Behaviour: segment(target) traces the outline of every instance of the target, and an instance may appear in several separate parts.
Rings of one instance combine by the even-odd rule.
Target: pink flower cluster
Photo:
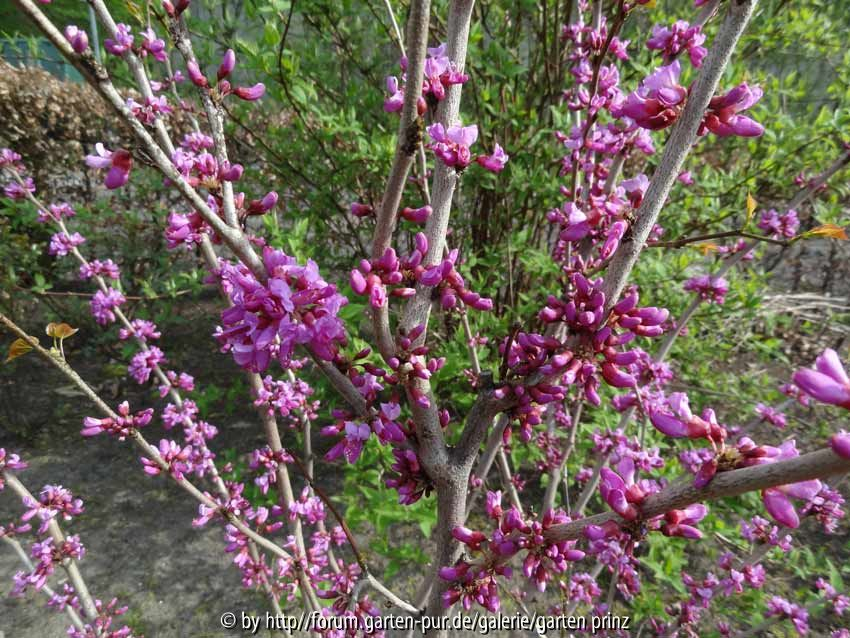
[[[427,57],[425,61],[422,94],[418,107],[419,115],[424,113],[430,103],[432,107],[445,98],[446,91],[450,86],[467,82],[469,78],[466,74],[459,72],[455,64],[446,54],[447,45],[443,43],[436,47],[427,49]],[[394,76],[387,76],[386,85],[389,96],[384,103],[384,111],[389,112],[398,112],[402,109],[404,100],[404,86],[400,87],[398,78]],[[401,59],[400,65],[403,72],[402,81],[406,84],[407,57]]]
[[[255,101],[261,98],[265,92],[265,85],[261,82],[249,87],[243,86],[233,87],[228,79],[236,64],[236,57],[233,49],[228,49],[224,55],[216,73],[217,83],[215,88],[218,96],[223,97],[232,94],[246,101]],[[187,72],[190,79],[196,86],[207,91],[210,87],[209,79],[203,74],[196,60],[190,60],[187,64]]]
[[[222,329],[215,335],[224,348],[231,352],[239,366],[257,372],[265,371],[274,355],[283,367],[288,367],[296,346],[304,345],[322,359],[331,360],[335,357],[338,347],[346,343],[344,327],[337,314],[348,300],[321,278],[316,264],[311,259],[303,266],[281,251],[266,247],[262,253],[268,279],[262,283],[242,265],[235,265],[223,260],[219,276],[233,305],[222,313]]]
[[[708,275],[700,275],[688,279],[683,286],[684,290],[697,293],[701,300],[709,303],[724,304],[725,297],[729,290],[729,286],[727,280],[723,277]]]
[[[84,417],[84,429],[80,432],[84,436],[94,436],[104,433],[114,436],[123,441],[127,436],[132,436],[136,429],[146,426],[151,420],[153,416],[153,409],[149,408],[131,415],[128,402],[124,401],[118,407],[117,418],[108,417],[99,419],[92,417]]]
[[[496,576],[510,577],[511,569],[506,564],[514,555],[524,554],[522,572],[542,593],[553,575],[565,573],[570,564],[584,558],[585,552],[574,548],[575,541],[551,541],[547,539],[547,531],[553,526],[569,522],[570,518],[561,510],[547,510],[540,519],[532,517],[527,519],[514,507],[503,509],[501,492],[487,492],[487,514],[495,526],[489,537],[482,532],[474,531],[464,527],[455,527],[451,534],[477,557],[471,560],[461,560],[453,566],[440,568],[439,576],[452,584],[443,594],[443,605],[447,608],[460,601],[464,609],[469,610],[475,602],[493,613],[497,613],[501,605]]]
[[[652,36],[646,43],[647,48],[660,51],[668,59],[673,59],[683,51],[687,50],[691,63],[695,67],[700,67],[707,51],[702,45],[706,38],[699,25],[691,26],[685,20],[679,20],[669,27],[656,24],[652,30]]]

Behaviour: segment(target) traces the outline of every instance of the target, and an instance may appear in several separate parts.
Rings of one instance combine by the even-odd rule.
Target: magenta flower
[[[126,184],[129,178],[129,174],[132,167],[133,161],[132,155],[128,151],[121,149],[114,151],[107,150],[102,143],[97,143],[95,148],[98,155],[87,155],[85,159],[86,164],[90,167],[100,169],[109,169],[104,184],[109,189],[116,189]]]
[[[263,259],[270,278],[263,285],[243,266],[224,262],[220,272],[222,283],[234,305],[222,313],[223,329],[215,337],[232,353],[238,365],[255,371],[265,371],[273,355],[286,367],[296,345],[305,344],[319,357],[328,361],[333,360],[339,345],[346,342],[344,327],[337,314],[348,300],[321,278],[316,264],[310,260],[303,266],[281,251],[266,247],[263,252]]]
[[[424,224],[425,222],[432,213],[432,209],[430,205],[426,205],[416,209],[406,207],[399,213],[401,217],[411,222],[419,224]]]
[[[80,233],[74,232],[71,236],[64,232],[60,232],[55,234],[51,237],[48,249],[49,254],[56,256],[65,256],[74,249],[73,248],[87,241]]]
[[[664,410],[654,410],[650,412],[650,420],[653,426],[665,435],[675,438],[708,438],[721,439],[719,427],[714,419],[714,413],[710,410],[704,411],[702,418],[695,415],[690,411],[688,396],[680,391],[669,395],[668,404],[671,411]]]
[[[236,87],[232,92],[238,97],[247,101],[255,101],[261,98],[265,92],[265,85],[262,83],[258,83],[250,87]]]
[[[697,293],[702,300],[710,303],[723,304],[729,289],[727,280],[722,277],[707,275],[700,275],[687,280],[683,286],[684,290]]]
[[[760,417],[763,422],[769,423],[780,429],[784,429],[787,424],[787,418],[785,414],[778,410],[759,402],[755,407],[755,413]]]
[[[203,235],[211,233],[211,229],[199,214],[195,212],[188,216],[174,212],[170,212],[167,218],[168,225],[165,232],[166,241],[168,249],[174,249],[182,245],[191,245],[201,243]]]
[[[89,43],[87,33],[83,30],[74,25],[67,25],[64,32],[66,38],[71,45],[74,51],[79,54],[83,53],[88,47]]]
[[[470,146],[478,139],[478,129],[476,125],[465,126],[453,125],[446,128],[440,123],[434,123],[426,129],[433,142],[427,146],[441,159],[446,166],[453,167],[459,171],[465,169],[471,161]]]
[[[120,272],[118,267],[110,258],[103,261],[95,259],[82,265],[79,270],[79,277],[84,280],[90,279],[92,277],[98,276],[110,279],[117,280],[120,278]]]
[[[161,439],[158,445],[158,452],[160,457],[168,466],[170,474],[177,480],[182,480],[185,473],[189,472],[190,462],[191,446],[182,447],[173,440]],[[156,476],[160,474],[162,470],[160,466],[157,462],[146,457],[141,457],[140,459],[143,465],[143,471],[150,476]]]
[[[120,291],[114,288],[109,288],[106,292],[98,290],[93,297],[90,303],[92,315],[99,324],[104,325],[114,322],[116,318],[114,310],[127,301]]]
[[[423,470],[416,454],[413,450],[395,447],[392,452],[395,460],[391,468],[397,475],[385,479],[385,486],[398,490],[398,502],[403,505],[410,505],[418,501],[423,495],[427,495],[433,487],[430,480]]]
[[[672,510],[665,513],[664,518],[664,523],[661,528],[662,533],[667,536],[677,536],[692,539],[698,539],[702,538],[702,532],[695,527],[695,524],[702,520],[706,515],[708,511],[707,506],[700,504],[694,504],[683,510]]]
[[[165,96],[154,97],[146,98],[144,104],[138,103],[132,98],[128,98],[126,103],[129,110],[131,111],[135,118],[144,124],[150,125],[154,123],[158,117],[172,113],[173,109],[169,105]]]
[[[201,88],[208,88],[209,84],[208,80],[201,71],[197,61],[193,60],[189,60],[187,63],[187,72],[192,83]]]
[[[404,92],[399,86],[398,78],[394,76],[387,76],[386,81],[386,87],[389,97],[384,102],[384,111],[389,113],[398,112],[403,108],[404,96]]]
[[[50,204],[47,211],[40,209],[38,212],[38,222],[43,223],[54,222],[73,217],[77,214],[69,204],[63,202],[59,204]]]
[[[805,368],[797,371],[793,376],[794,383],[804,392],[818,401],[845,408],[850,410],[850,380],[835,351],[827,348],[816,360],[816,370]]]
[[[124,340],[133,337],[145,343],[150,340],[160,339],[161,334],[154,323],[150,321],[142,319],[133,319],[131,322],[131,329],[123,328],[119,329],[119,339]]]
[[[605,240],[599,253],[600,259],[605,260],[612,256],[616,251],[622,238],[628,228],[628,222],[621,220],[616,220],[609,228],[605,236]],[[634,384],[629,384],[629,386],[619,386],[612,384],[616,387],[629,387]]]
[[[498,174],[503,170],[509,159],[509,157],[498,143],[494,147],[494,151],[490,156],[480,155],[475,159],[477,163],[487,170]]]
[[[10,470],[22,470],[27,468],[27,463],[21,460],[20,456],[16,454],[8,453],[4,448],[0,448],[0,491],[5,487],[5,482],[3,478],[3,473]]]
[[[29,497],[23,497],[23,505],[29,509],[21,516],[21,521],[26,522],[36,516],[43,522],[38,531],[39,534],[44,534],[47,530],[49,521],[60,515],[66,521],[82,513],[84,509],[82,500],[74,497],[70,490],[59,485],[45,485],[39,494],[37,501]]]
[[[19,200],[27,198],[27,195],[34,193],[36,189],[33,179],[30,176],[23,179],[23,185],[16,181],[11,182],[4,187],[4,194],[11,199],[15,200]]]
[[[767,511],[774,520],[790,528],[795,528],[799,526],[799,517],[791,500],[792,498],[808,501],[814,498],[823,489],[820,480],[810,480],[801,482],[769,488],[762,491],[762,499]],[[779,454],[772,458],[773,462],[800,456],[793,439],[782,444],[779,448]]]
[[[830,438],[830,444],[833,451],[840,456],[844,458],[850,459],[850,433],[848,433],[844,430],[840,430]]]
[[[145,384],[149,379],[155,367],[166,362],[166,359],[162,350],[155,346],[152,346],[148,348],[140,351],[134,355],[128,367],[128,374],[134,378],[138,384]]]
[[[104,41],[104,48],[110,53],[117,56],[121,56],[132,47],[134,39],[129,26],[120,22],[116,28],[116,32],[114,38],[106,38]]]
[[[795,210],[789,210],[783,214],[779,214],[775,209],[771,209],[762,213],[761,219],[758,223],[758,227],[774,238],[791,238],[795,236],[799,228],[799,220]]]
[[[370,205],[357,202],[352,202],[350,206],[350,210],[353,215],[357,217],[366,217],[370,216],[374,214],[374,208]]]
[[[0,151],[0,168],[9,167],[19,172],[25,168],[20,163],[21,155],[14,151],[8,148],[2,148]]]
[[[708,130],[722,137],[736,135],[746,137],[757,137],[763,134],[764,127],[747,116],[739,115],[740,112],[748,109],[759,101],[764,93],[760,87],[751,87],[746,83],[742,83],[721,96],[716,96],[711,99],[709,106],[698,131],[699,135],[704,135]]]
[[[620,183],[620,188],[622,188],[632,207],[636,209],[641,205],[645,193],[649,186],[649,179],[645,174],[641,173],[630,179],[625,180]]]
[[[110,417],[99,419],[85,416],[83,429],[80,435],[88,437],[106,433],[117,437],[120,441],[132,435],[136,429],[146,426],[151,421],[153,414],[153,409],[149,408],[131,415],[128,402],[124,401],[117,408],[118,418],[114,419]]]
[[[663,52],[665,58],[672,59],[682,51],[687,50],[693,67],[700,67],[707,51],[702,45],[707,37],[701,31],[701,26],[690,26],[687,21],[679,20],[670,27],[659,25],[653,27],[652,36],[646,43],[647,48]]]
[[[784,598],[777,596],[773,596],[768,602],[767,609],[765,616],[770,617],[775,616],[791,620],[797,632],[800,636],[806,635],[809,629],[808,620],[808,610],[804,607],[791,602]]]
[[[144,57],[149,54],[158,61],[163,62],[166,60],[167,56],[165,49],[165,43],[163,39],[158,38],[152,28],[141,31],[142,43],[139,52],[140,57]]]
[[[638,518],[640,505],[647,495],[634,481],[635,466],[633,459],[624,456],[617,465],[617,473],[605,467],[601,469],[600,493],[604,501],[618,514],[628,521],[632,521]]]
[[[642,81],[638,89],[629,95],[621,105],[612,111],[617,117],[629,117],[640,127],[651,130],[660,130],[673,124],[683,109],[687,98],[687,89],[678,83],[681,70],[679,62],[675,60],[672,64],[660,67],[653,73]]]

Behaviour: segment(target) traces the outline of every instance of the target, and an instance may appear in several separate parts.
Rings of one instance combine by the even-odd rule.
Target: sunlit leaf
[[[27,341],[21,338],[18,338],[10,345],[7,357],[5,361],[7,363],[27,353],[32,350],[32,345]]]
[[[715,252],[719,251],[719,246],[711,242],[704,242],[702,243],[694,244],[693,247],[698,250],[704,255],[708,255]]]
[[[747,217],[745,226],[749,226],[750,222],[751,222],[757,207],[757,203],[754,197],[748,192],[746,202]]]
[[[821,236],[841,240],[847,240],[848,236],[846,230],[842,227],[832,223],[821,225],[802,234],[803,237]]]
[[[68,324],[63,322],[61,323],[50,322],[46,328],[46,334],[51,337],[60,339],[64,339],[73,335],[78,332],[78,329],[72,327]]]

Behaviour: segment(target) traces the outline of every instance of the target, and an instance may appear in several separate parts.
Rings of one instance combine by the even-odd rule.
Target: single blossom
[[[91,168],[104,169],[109,169],[104,182],[105,186],[109,189],[116,189],[126,184],[129,178],[129,174],[132,167],[133,161],[132,155],[128,151],[121,149],[114,151],[107,150],[102,143],[97,143],[95,148],[97,155],[87,155],[85,159],[86,164]]]
[[[805,368],[797,371],[793,376],[794,383],[804,392],[816,400],[825,403],[845,408],[850,410],[850,380],[836,352],[828,347],[816,360],[815,369]]]
[[[760,87],[750,87],[745,81],[723,95],[713,97],[710,102],[706,113],[699,127],[698,134],[703,136],[708,130],[721,137],[736,135],[746,137],[757,137],[763,134],[764,127],[750,118],[739,113],[748,109],[759,101],[764,93]]]
[[[110,53],[117,56],[121,56],[133,47],[134,38],[128,25],[120,23],[116,25],[116,31],[113,37],[104,39],[104,48]]]
[[[794,528],[798,527],[800,522],[798,514],[791,500],[792,498],[808,501],[816,497],[822,488],[822,483],[818,480],[810,480],[792,484],[782,485],[762,490],[762,499],[766,509],[773,519],[787,527]],[[794,440],[790,440],[779,446],[779,454],[772,458],[774,462],[799,456]]]
[[[74,51],[79,54],[83,53],[88,47],[89,43],[87,33],[83,30],[74,25],[67,25],[64,32],[66,38],[71,45]]]
[[[465,126],[453,125],[446,128],[439,122],[431,125],[426,129],[433,142],[427,146],[441,159],[446,166],[453,167],[459,171],[465,169],[471,161],[470,146],[478,139],[478,129],[476,125]]]
[[[5,448],[0,447],[0,490],[3,490],[5,486],[5,482],[3,477],[3,473],[9,470],[22,470],[28,467],[27,463],[21,460],[20,456],[18,454],[8,453]]]
[[[167,54],[165,50],[165,43],[163,39],[158,38],[152,28],[149,27],[141,32],[142,42],[139,52],[140,57],[145,57],[149,54],[158,61],[163,62],[167,59]]]
[[[503,170],[509,159],[509,157],[504,150],[499,144],[495,144],[494,151],[490,156],[480,155],[475,159],[477,163],[487,170],[495,173],[499,173]]]
[[[683,109],[687,98],[687,89],[678,83],[681,70],[678,60],[667,66],[662,66],[642,81],[636,91],[628,95],[623,104],[612,110],[616,116],[631,118],[640,127],[651,130],[660,130],[673,124]]]

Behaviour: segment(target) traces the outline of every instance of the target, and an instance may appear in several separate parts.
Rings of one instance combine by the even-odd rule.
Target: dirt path
[[[12,446],[30,462],[30,468],[20,473],[20,478],[34,493],[45,484],[62,484],[84,500],[87,511],[63,528],[67,533],[79,534],[87,552],[80,566],[94,596],[108,601],[114,596],[130,607],[124,622],[147,637],[221,637],[231,635],[221,629],[218,618],[226,611],[266,612],[264,602],[258,594],[242,588],[239,573],[224,553],[221,527],[213,524],[199,531],[190,525],[197,508],[181,490],[161,477],[151,478],[143,474],[136,454],[129,445],[98,436],[76,447],[77,460],[72,462],[67,455]],[[8,638],[58,638],[66,636],[66,616],[44,606],[47,599],[42,593],[28,593],[24,599],[9,598],[13,574],[23,566],[8,546],[0,543],[0,630]],[[18,501],[8,489],[0,493],[0,519],[4,524],[21,513]],[[243,440],[250,424],[228,428],[234,434],[240,430]]]

